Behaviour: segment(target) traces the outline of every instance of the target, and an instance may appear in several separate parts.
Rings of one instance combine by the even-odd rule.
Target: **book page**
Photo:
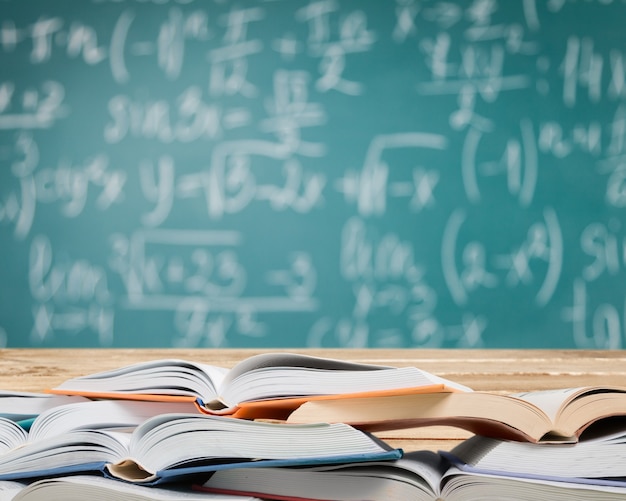
[[[18,424],[8,419],[0,417],[0,454],[10,451],[26,443],[29,434]]]
[[[550,419],[554,425],[556,421],[559,413],[563,407],[583,390],[583,388],[568,388],[564,389],[546,390],[515,394],[511,395],[531,403],[543,410]]]
[[[144,422],[148,418],[167,413],[195,412],[195,405],[190,402],[163,402],[120,400],[102,400],[88,401],[78,403],[62,405],[44,412],[33,421],[29,434],[29,440],[34,441],[41,440],[79,429],[110,429],[133,428]]]
[[[35,417],[45,411],[60,405],[81,402],[87,402],[89,399],[79,396],[55,395],[42,393],[22,392],[18,392],[2,390],[0,393],[0,417],[4,417],[16,421],[24,420]]]
[[[109,398],[117,393],[131,395],[161,395],[197,397],[207,400],[215,397],[219,388],[228,369],[220,367],[177,359],[159,359],[146,362],[142,362],[111,370],[69,379],[47,392],[55,394],[77,394],[89,396],[100,396]]]
[[[223,387],[226,387],[230,382],[243,374],[256,370],[266,368],[310,368],[323,370],[364,371],[369,371],[389,369],[394,367],[355,363],[345,361],[292,353],[265,353],[250,357],[238,363],[231,369],[222,382]]]

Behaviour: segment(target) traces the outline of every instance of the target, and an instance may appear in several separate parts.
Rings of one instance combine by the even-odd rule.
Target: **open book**
[[[76,473],[95,472],[137,483],[152,484],[175,480],[224,468],[259,466],[307,465],[358,461],[398,459],[403,453],[370,435],[344,424],[287,425],[235,419],[228,417],[199,414],[159,414],[130,429],[85,428],[72,426],[65,432],[33,437],[33,429],[28,435],[10,420],[4,420],[6,425],[13,424],[16,432],[0,455],[0,479],[13,480]],[[132,402],[139,405],[146,402]]]
[[[0,482],[0,501],[51,501],[55,500],[72,501],[111,501],[115,500],[134,501],[261,501],[260,499],[246,495],[238,496],[195,492],[190,489],[150,487],[131,484],[93,475],[75,475],[71,476],[42,479],[27,485],[8,481]],[[7,497],[3,497],[2,483],[7,484]]]
[[[235,469],[216,471],[206,482],[197,486],[198,490],[214,493],[248,495],[283,501],[351,501],[363,500],[376,501],[463,501],[469,500],[494,501],[508,500],[525,501],[549,500],[562,501],[601,499],[605,501],[624,500],[626,495],[626,486],[591,485],[569,482],[540,481],[528,478],[516,478],[511,476],[464,472],[449,463],[439,454],[428,451],[408,452],[401,460],[389,462],[378,462],[295,469],[289,468],[253,468],[242,470]]]
[[[329,397],[303,403],[288,416],[287,423],[332,422],[344,422],[365,430],[376,431],[434,425],[447,425],[459,427],[479,435],[531,442],[576,442],[587,427],[600,420],[616,416],[626,416],[626,388],[608,387],[577,388],[541,391],[510,395],[481,392],[414,394],[344,399]]]
[[[221,414],[234,414],[249,401],[333,394],[348,394],[366,392],[393,392],[400,389],[406,392],[429,391],[469,391],[469,388],[413,367],[400,368],[354,363],[293,353],[265,353],[247,358],[229,369],[181,360],[166,359],[140,363],[114,370],[69,379],[49,392],[59,394],[68,394],[102,398],[111,398],[195,400],[203,412]],[[276,408],[270,415],[263,414],[263,407],[255,406],[256,415],[248,417],[281,419],[285,409]],[[279,411],[283,413],[279,416],[273,413]],[[295,407],[300,403],[292,402]]]
[[[546,480],[615,485],[626,486],[626,428],[623,421],[598,426],[593,435],[585,434],[585,439],[575,444],[537,444],[502,440],[486,437],[474,436],[458,445],[445,455],[463,471],[501,475],[507,475]],[[611,434],[612,429],[620,430]]]

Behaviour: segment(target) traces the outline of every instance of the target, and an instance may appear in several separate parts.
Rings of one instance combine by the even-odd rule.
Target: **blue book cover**
[[[288,467],[315,466],[335,464],[348,464],[375,461],[391,461],[399,459],[403,456],[403,451],[398,448],[376,453],[364,454],[353,454],[341,456],[311,457],[304,457],[292,459],[233,460],[229,461],[214,461],[192,466],[172,468],[158,471],[144,479],[134,479],[124,478],[114,473],[110,464],[105,466],[101,471],[108,477],[149,486],[160,485],[166,483],[175,482],[184,480],[189,481],[205,478],[213,472],[220,470],[238,468]]]

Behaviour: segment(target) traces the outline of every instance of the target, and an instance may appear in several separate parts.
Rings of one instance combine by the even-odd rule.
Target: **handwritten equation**
[[[0,305],[0,346],[492,347],[622,348],[626,343],[626,40],[620,21],[626,13],[626,4],[619,1],[550,0],[445,2],[434,0],[273,2],[93,0],[87,9],[77,0],[22,2],[4,1],[0,35]]]

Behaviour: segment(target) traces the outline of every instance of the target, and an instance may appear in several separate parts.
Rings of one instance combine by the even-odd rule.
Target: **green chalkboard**
[[[504,1],[350,0],[274,1],[126,0],[0,0],[0,346],[228,347],[533,347],[622,348],[626,333],[626,4],[617,1],[535,0]]]

